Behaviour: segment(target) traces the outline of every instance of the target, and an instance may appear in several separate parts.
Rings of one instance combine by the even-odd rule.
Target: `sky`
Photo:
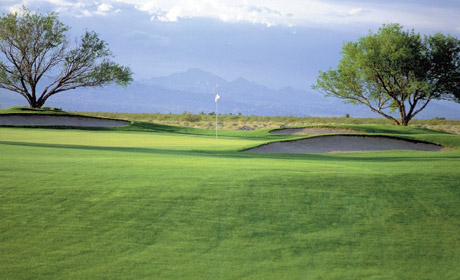
[[[333,0],[173,0],[88,0],[80,1],[58,0],[0,0],[0,11],[4,13],[18,11],[22,5],[34,11],[44,12],[55,11],[59,13],[61,21],[71,27],[71,37],[78,37],[86,30],[93,30],[108,43],[118,63],[131,67],[137,81],[184,71],[190,68],[200,68],[231,80],[241,77],[274,88],[290,86],[301,89],[310,89],[319,71],[334,68],[340,58],[340,52],[344,42],[354,41],[371,31],[376,32],[381,25],[387,23],[400,23],[407,29],[412,29],[423,34],[432,34],[436,32],[448,33],[460,38],[460,0],[408,0],[404,1],[388,0],[384,1],[368,0],[343,1]]]

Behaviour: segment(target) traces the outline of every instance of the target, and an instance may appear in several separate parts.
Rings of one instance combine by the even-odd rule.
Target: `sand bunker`
[[[452,150],[438,145],[426,143],[414,142],[382,136],[364,136],[342,135],[331,135],[292,141],[271,143],[247,150],[245,152],[270,153],[342,153],[347,152],[370,151],[393,150],[408,150],[431,151],[445,151]]]
[[[86,127],[109,127],[124,126],[132,124],[128,121],[111,119],[98,118],[92,117],[77,116],[65,115],[62,116],[58,115],[44,115],[22,114],[11,114],[7,115],[0,115],[0,125],[17,125],[50,126],[63,126]]]
[[[279,134],[300,135],[306,135],[310,136],[324,134],[341,133],[339,134],[356,133],[367,133],[364,131],[342,128],[324,127],[309,127],[305,128],[293,128],[279,129],[270,131],[270,133],[275,134]]]

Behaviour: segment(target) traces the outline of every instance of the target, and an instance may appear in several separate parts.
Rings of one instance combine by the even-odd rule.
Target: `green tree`
[[[363,104],[367,106],[373,111],[392,121],[396,125],[408,125],[409,121],[427,106],[432,99],[460,100],[460,42],[457,38],[439,33],[431,36],[422,36],[411,31],[404,31],[402,26],[398,24],[389,24],[381,27],[377,33],[371,33],[355,42],[344,43],[341,59],[336,70],[321,72],[313,88],[319,90],[328,96],[334,96],[353,104]],[[399,119],[391,115],[396,110],[399,114]]]
[[[19,12],[4,14],[0,17],[0,88],[20,94],[26,98],[31,108],[41,108],[48,98],[58,93],[82,87],[92,87],[103,86],[114,82],[125,87],[132,79],[132,71],[127,67],[121,66],[111,61],[112,55],[106,43],[98,37],[96,33],[87,31],[74,46],[70,44],[66,34],[70,28],[60,22],[57,14],[53,12],[46,14],[35,13],[24,8]]]

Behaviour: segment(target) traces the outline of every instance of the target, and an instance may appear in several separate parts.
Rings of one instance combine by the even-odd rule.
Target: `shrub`
[[[201,115],[194,115],[190,113],[188,113],[183,115],[183,121],[192,122],[197,122],[201,120]]]

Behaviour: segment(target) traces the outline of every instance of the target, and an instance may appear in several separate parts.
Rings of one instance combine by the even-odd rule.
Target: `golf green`
[[[81,129],[0,128],[0,276],[7,279],[459,279],[460,269],[460,151],[436,152],[406,151],[362,152],[338,154],[272,154],[242,153],[241,150],[271,141],[294,139],[300,136],[273,135],[265,131],[225,131],[216,139],[213,131],[200,130],[136,123],[129,128]],[[460,136],[413,128],[403,128],[381,125],[349,126],[369,132],[431,142],[459,149]]]

